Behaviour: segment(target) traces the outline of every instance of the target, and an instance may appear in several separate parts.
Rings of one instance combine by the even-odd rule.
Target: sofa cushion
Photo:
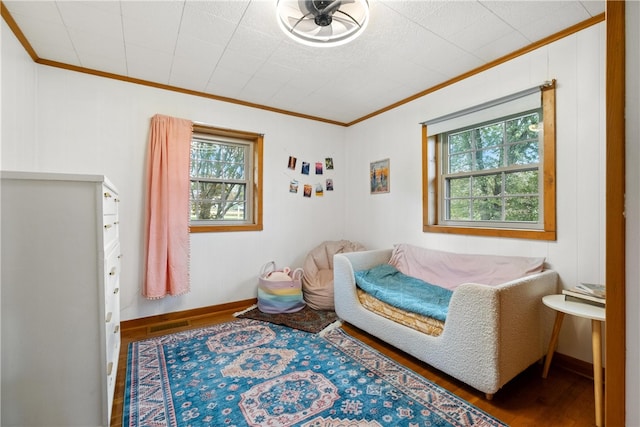
[[[389,263],[397,268],[401,273],[421,279],[426,282],[441,286],[452,290],[464,283],[475,283],[489,285],[497,285],[521,278],[525,276],[543,271],[545,257],[528,257],[473,254],[461,254],[424,248],[407,244],[394,245],[393,252]]]

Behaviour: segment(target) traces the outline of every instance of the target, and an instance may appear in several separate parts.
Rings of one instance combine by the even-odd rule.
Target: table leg
[[[565,313],[557,311],[556,317],[548,350],[545,360],[544,368],[543,369],[542,378],[547,378],[550,366],[551,360],[555,351],[560,331]]]
[[[595,415],[596,417],[596,427],[603,427],[603,389],[602,366],[601,332],[601,322],[597,320],[592,320],[592,346],[593,356],[594,378]]]

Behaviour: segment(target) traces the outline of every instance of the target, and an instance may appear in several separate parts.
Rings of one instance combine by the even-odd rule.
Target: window
[[[518,104],[496,108],[492,105],[493,111],[484,111],[479,115],[468,114],[465,120],[452,120],[444,126],[447,130],[441,131],[442,127],[434,126],[438,134],[429,136],[426,124],[423,129],[424,231],[463,234],[555,240],[555,85],[543,86],[541,103],[539,90],[535,95],[539,107],[524,109]],[[487,115],[511,109],[508,115],[497,116],[487,120]],[[452,124],[465,123],[462,127],[452,128]],[[484,122],[472,122],[483,116]]]
[[[461,130],[457,130],[443,134],[441,147],[442,151],[441,192],[443,196],[442,210],[439,215],[441,224],[464,225],[467,221],[480,222],[497,227],[503,227],[515,222],[515,226],[523,228],[540,228],[541,213],[539,209],[541,144],[538,143],[539,132],[537,127],[542,115],[541,110],[524,113],[515,117],[507,118]]]
[[[191,147],[190,170],[190,232],[262,230],[262,148],[263,136],[258,134],[194,125]]]

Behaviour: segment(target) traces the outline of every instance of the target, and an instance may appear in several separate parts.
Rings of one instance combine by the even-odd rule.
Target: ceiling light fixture
[[[369,5],[367,0],[277,0],[276,10],[278,22],[283,32],[296,41],[309,46],[322,46],[326,47],[342,45],[355,39],[364,31],[369,21]]]

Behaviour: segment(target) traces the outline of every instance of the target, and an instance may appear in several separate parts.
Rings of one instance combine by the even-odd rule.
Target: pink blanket
[[[529,257],[465,254],[461,254],[429,249],[405,244],[395,245],[389,263],[405,274],[451,290],[464,283],[474,283],[490,285],[496,285],[511,281],[531,274],[541,272],[544,266],[545,257]]]

